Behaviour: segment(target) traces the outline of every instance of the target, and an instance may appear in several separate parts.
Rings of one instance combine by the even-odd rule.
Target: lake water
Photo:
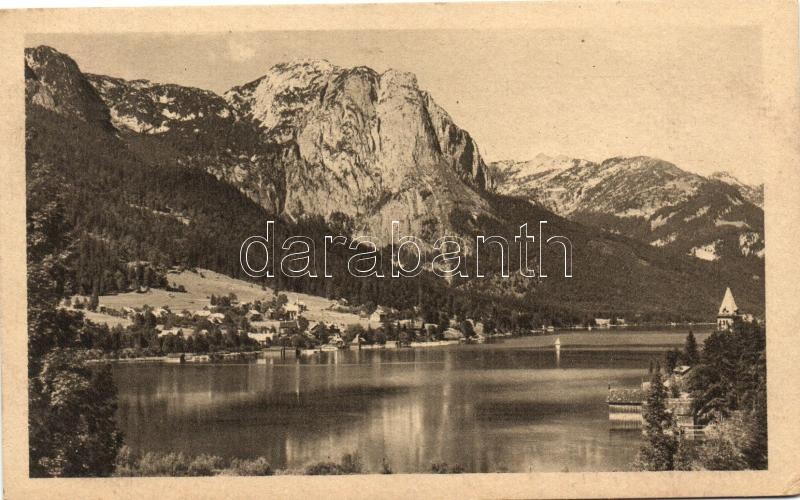
[[[638,432],[610,431],[605,397],[609,386],[636,386],[646,377],[649,359],[661,360],[664,345],[681,345],[686,331],[667,333],[559,333],[562,344],[559,360],[552,346],[554,336],[505,340],[500,344],[371,351],[356,350],[321,353],[295,360],[292,352],[283,360],[278,353],[267,353],[266,358],[250,364],[146,365],[116,365],[114,371],[119,391],[118,419],[128,445],[138,451],[181,451],[191,455],[207,453],[228,457],[266,457],[274,468],[300,469],[312,462],[339,458],[343,453],[358,451],[367,470],[378,471],[384,456],[395,472],[426,472],[433,462],[459,463],[469,472],[522,471],[608,471],[628,469],[640,445]]]

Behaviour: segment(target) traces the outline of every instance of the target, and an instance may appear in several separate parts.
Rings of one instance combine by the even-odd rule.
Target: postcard
[[[800,493],[798,402],[798,181],[800,119],[797,4],[789,2],[559,2],[29,10],[0,12],[2,169],[2,338],[4,479],[7,498],[248,498],[252,497],[441,498],[591,498],[786,495]]]

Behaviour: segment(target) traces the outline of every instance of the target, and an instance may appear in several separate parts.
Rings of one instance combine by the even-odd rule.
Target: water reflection
[[[190,454],[209,453],[230,457],[266,456],[275,467],[299,469],[311,462],[339,458],[343,453],[357,450],[368,468],[376,471],[384,456],[396,472],[428,471],[432,462],[460,463],[467,471],[549,471],[620,470],[628,467],[638,448],[637,436],[609,432],[605,399],[608,385],[636,385],[644,375],[650,353],[555,349],[523,349],[511,345],[446,348],[327,352],[297,359],[266,358],[252,364],[116,366],[115,373],[120,392],[119,419],[129,445],[138,450],[183,451]]]

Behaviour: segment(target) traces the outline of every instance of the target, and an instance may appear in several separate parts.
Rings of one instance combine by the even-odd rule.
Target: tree
[[[115,426],[116,391],[109,367],[90,369],[70,348],[81,345],[81,337],[87,333],[82,314],[56,309],[58,301],[66,295],[67,263],[73,254],[69,244],[70,227],[65,221],[59,190],[51,191],[46,182],[60,183],[60,173],[54,172],[43,179],[31,174],[28,179],[27,230],[28,284],[28,391],[29,473],[31,477],[60,476],[106,476],[112,472],[115,457],[121,445],[121,435]]]
[[[671,349],[665,353],[665,366],[667,374],[672,373],[676,367],[679,361],[681,354],[677,349]]]
[[[275,301],[275,309],[279,309],[288,304],[288,298],[286,294],[281,293],[276,296]]]
[[[344,340],[348,342],[352,341],[354,339],[358,336],[364,337],[365,331],[362,325],[355,323],[357,324],[351,324],[346,327],[344,334]]]
[[[301,332],[305,332],[307,329],[309,325],[309,320],[303,316],[299,316],[297,319],[298,330]]]
[[[697,364],[700,358],[698,348],[695,337],[692,331],[690,330],[686,338],[683,355],[683,361],[685,365],[693,366]]]
[[[677,429],[671,415],[666,406],[667,391],[664,385],[660,371],[660,367],[656,367],[651,379],[643,411],[645,441],[640,450],[636,463],[637,469],[659,471],[674,470],[675,464],[674,460],[679,444]]]
[[[95,284],[93,286],[91,295],[89,303],[87,307],[90,311],[96,311],[99,305],[99,296],[98,287],[95,280]]]
[[[475,336],[475,331],[471,321],[469,320],[465,320],[461,322],[461,330],[465,338],[468,339]]]
[[[92,476],[108,476],[113,472],[114,460],[122,444],[122,435],[116,428],[114,417],[116,409],[116,392],[109,365],[92,370],[72,351],[56,348],[45,356],[40,373],[29,382],[30,475],[36,477],[48,476],[61,477]]]
[[[752,426],[741,412],[737,412],[730,417],[715,422],[707,426],[705,430],[705,440],[698,454],[698,461],[702,468],[708,470],[742,470],[747,469],[748,465],[743,448],[748,441]]]
[[[114,282],[116,291],[120,292],[124,292],[127,288],[127,279],[125,275],[120,270],[116,270],[114,277]]]
[[[767,449],[768,438],[767,429],[765,336],[763,328],[752,324],[738,323],[731,333],[713,333],[704,343],[699,369],[690,380],[698,409],[698,422],[707,424],[707,441],[700,453],[699,461],[705,469],[766,469],[768,464]]]

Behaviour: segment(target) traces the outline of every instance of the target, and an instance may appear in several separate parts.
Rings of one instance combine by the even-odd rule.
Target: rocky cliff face
[[[479,194],[485,187],[485,165],[472,138],[455,124],[448,114],[435,103],[429,94],[420,89],[414,75],[392,70],[379,74],[366,67],[341,68],[324,61],[299,61],[274,66],[264,77],[229,91],[224,96],[239,115],[258,124],[268,142],[296,151],[298,157],[286,168],[287,190],[286,212],[294,217],[310,212],[328,217],[338,212],[351,219],[365,232],[387,228],[391,218],[400,219],[406,231],[419,232],[432,226],[447,226],[452,207],[467,205],[476,216],[488,209]]]
[[[25,67],[26,103],[39,106],[61,114],[107,125],[109,120],[109,113],[103,101],[95,90],[86,80],[74,60],[50,47],[25,48]]]
[[[599,163],[564,157],[553,158],[541,155],[529,162],[497,162],[492,165],[492,183],[497,192],[526,198],[571,219],[642,240],[654,246],[678,250],[705,260],[717,260],[722,257],[764,257],[763,226],[763,210],[747,200],[753,195],[741,185],[715,176],[708,178],[687,172],[668,162],[650,157],[612,158]]]
[[[450,229],[453,211],[467,212],[474,218],[493,215],[481,194],[486,185],[486,166],[473,139],[418,85],[414,75],[391,70],[381,75],[366,67],[341,68],[324,61],[298,61],[272,67],[264,77],[226,92],[224,98],[208,91],[141,80],[131,81],[100,75],[88,75],[88,80],[110,109],[111,122],[144,154],[160,154],[161,160],[200,167],[233,184],[268,210],[295,219],[315,215],[344,221],[358,233],[385,236],[393,219],[401,221],[401,230],[423,236]]]

